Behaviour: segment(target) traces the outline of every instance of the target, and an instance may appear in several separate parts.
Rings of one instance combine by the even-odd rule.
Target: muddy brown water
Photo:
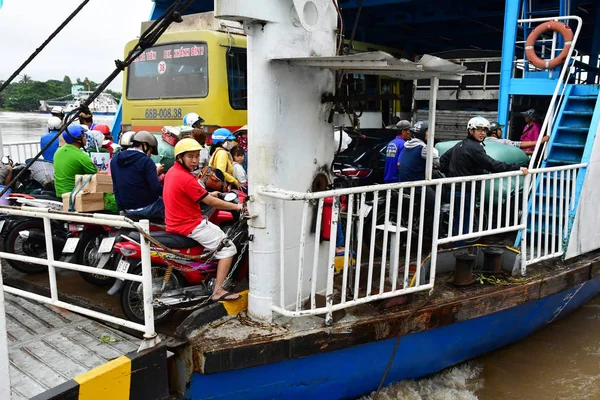
[[[437,400],[507,400],[522,399],[541,400],[600,399],[600,297],[597,297],[573,313],[521,341],[481,357],[445,370],[428,378],[412,381],[403,381],[384,388],[378,399]],[[0,133],[5,144],[37,139],[46,132],[45,127],[48,115],[40,114],[0,112]],[[58,285],[61,292],[68,293],[80,300],[91,303],[113,314],[121,316],[118,298],[106,295],[104,289],[91,286],[81,280],[77,273],[66,271],[58,274]],[[47,286],[47,278],[45,274],[27,277],[11,269],[3,262],[3,274],[7,277],[26,279],[42,288]],[[185,315],[180,314],[172,323],[160,329],[165,333],[172,332]],[[98,122],[110,123],[112,117],[100,117]],[[374,398],[365,395],[365,400]]]

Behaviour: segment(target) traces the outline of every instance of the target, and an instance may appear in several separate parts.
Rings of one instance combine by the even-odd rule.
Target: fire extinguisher
[[[330,236],[331,231],[332,215],[333,204],[335,200],[335,197],[325,197],[324,202],[322,213],[321,230],[321,236],[322,240],[330,240],[331,234]],[[340,196],[341,204],[340,211],[346,210],[347,200],[345,196]],[[338,224],[340,220],[338,216]]]

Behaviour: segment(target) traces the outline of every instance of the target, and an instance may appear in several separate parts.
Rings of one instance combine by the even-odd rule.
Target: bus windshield
[[[208,96],[208,53],[206,43],[173,43],[175,44],[160,45],[148,49],[137,58],[128,68],[127,99],[134,100],[181,98],[202,98]]]

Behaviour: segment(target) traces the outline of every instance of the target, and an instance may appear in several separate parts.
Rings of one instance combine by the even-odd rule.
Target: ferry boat
[[[89,106],[90,111],[95,115],[106,115],[111,116],[116,114],[119,104],[111,94],[107,93],[101,93]],[[93,93],[93,91],[78,90],[74,100],[66,103],[65,108],[65,112],[67,113],[75,109]]]
[[[215,17],[243,22],[248,42],[249,231],[249,288],[238,301],[213,303],[193,311],[177,329],[177,339],[166,341],[170,351],[169,388],[184,399],[229,398],[233,399],[298,398],[348,399],[371,393],[382,384],[423,377],[519,340],[573,311],[600,293],[600,215],[597,211],[600,147],[599,43],[581,34],[600,26],[600,13],[595,2],[556,0],[551,16],[529,8],[532,2],[513,0],[504,1],[504,27],[497,118],[503,125],[533,102],[544,109],[540,135],[525,175],[520,171],[455,178],[432,179],[433,159],[428,158],[425,181],[342,188],[332,186],[329,168],[334,153],[332,111],[355,100],[339,92],[341,74],[371,75],[430,81],[428,155],[432,153],[436,132],[437,89],[440,82],[459,81],[477,71],[425,53],[417,62],[378,51],[343,56],[336,35],[342,6],[368,17],[388,15],[412,2],[302,0],[249,2],[215,0]],[[146,308],[159,310],[182,299],[149,286]],[[156,346],[152,313],[145,309],[146,352]],[[460,222],[469,220],[469,233],[455,234],[452,228],[455,211]],[[162,15],[173,2],[156,0],[152,20]],[[426,210],[424,194],[429,186],[435,193],[434,211]],[[338,223],[343,225],[345,253],[337,254]],[[73,390],[72,383],[58,386],[51,393],[58,398]],[[212,2],[197,1],[189,12],[210,11]],[[582,10],[596,18],[594,25],[577,14]],[[470,199],[454,197],[455,192],[468,193]],[[151,268],[146,264],[142,269],[148,281]],[[158,394],[145,392],[149,399]]]
[[[64,107],[64,111],[67,113],[72,111],[78,107],[93,93],[93,91],[83,90],[84,85],[73,85],[71,89],[71,94],[60,99],[46,100],[40,100],[40,110],[48,113],[53,106],[60,106]],[[92,113],[96,115],[107,115],[112,116],[116,114],[120,105],[110,93],[102,93],[90,104],[89,108]],[[68,97],[72,100],[63,100]]]

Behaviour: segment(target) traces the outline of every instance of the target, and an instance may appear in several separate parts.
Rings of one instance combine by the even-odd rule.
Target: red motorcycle
[[[201,257],[204,253],[204,249],[198,242],[185,236],[162,231],[150,232],[151,237],[163,245],[176,251],[172,253],[151,243],[151,265],[155,323],[159,324],[168,320],[177,309],[202,301],[208,301],[213,291],[216,278],[218,260],[212,258],[210,253],[198,260],[192,260],[179,254],[191,257]],[[225,283],[227,288],[232,288],[233,282],[238,281],[247,275],[248,267],[247,247],[248,233],[246,220],[233,212],[212,209],[203,211],[203,215],[225,232],[239,251],[234,258],[230,273]],[[113,294],[121,290],[120,302],[122,310],[129,320],[140,323],[144,323],[143,288],[140,282],[117,280],[108,293]],[[116,268],[117,272],[127,272],[132,269],[131,273],[141,275],[141,257],[140,234],[135,232],[123,238],[127,240],[114,244],[114,251],[121,256]],[[247,196],[240,192],[231,192],[220,196],[223,200],[234,203],[243,202]]]

